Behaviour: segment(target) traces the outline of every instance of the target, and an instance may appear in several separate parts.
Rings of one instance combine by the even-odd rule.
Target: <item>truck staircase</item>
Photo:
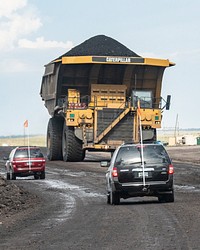
[[[127,108],[113,121],[100,135],[95,138],[95,143],[97,143],[103,139],[103,137],[107,135],[112,129],[114,127],[129,113],[130,109],[129,107]]]

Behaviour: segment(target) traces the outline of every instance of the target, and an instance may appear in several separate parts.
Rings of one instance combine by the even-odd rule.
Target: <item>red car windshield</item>
[[[39,158],[43,157],[43,154],[42,154],[40,149],[36,148],[30,148],[30,150],[27,149],[29,148],[21,148],[23,149],[18,149],[16,150],[14,158]]]

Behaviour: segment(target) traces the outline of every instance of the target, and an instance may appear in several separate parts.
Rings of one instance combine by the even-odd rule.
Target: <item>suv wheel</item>
[[[174,191],[171,192],[173,193],[164,194],[159,196],[158,199],[159,202],[166,202],[171,203],[169,202],[174,202]]]
[[[35,180],[39,179],[39,175],[37,174],[35,174],[34,177]]]
[[[42,173],[41,171],[40,178],[41,179],[45,179],[45,171],[43,171]]]
[[[171,194],[167,194],[165,198],[165,201],[168,202],[174,202],[174,192],[173,190]]]
[[[12,180],[16,180],[16,176],[15,173],[12,172],[10,175],[10,179]]]
[[[117,192],[113,192],[111,189],[110,196],[110,204],[113,205],[119,205],[120,201],[120,197],[118,193]]]
[[[10,173],[7,172],[6,175],[6,179],[9,180],[10,180]]]
[[[12,170],[10,167],[10,172],[9,173],[11,181],[12,180],[16,180],[16,175]]]
[[[107,204],[110,204],[110,193],[108,191],[107,196]]]

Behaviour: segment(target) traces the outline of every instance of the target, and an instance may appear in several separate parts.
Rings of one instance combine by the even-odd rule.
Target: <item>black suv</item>
[[[107,203],[114,204],[116,205],[120,203],[120,198],[126,199],[131,197],[144,196],[153,196],[158,197],[159,202],[174,202],[174,198],[173,177],[174,169],[170,159],[163,145],[159,144],[123,144],[117,149],[115,151],[111,159],[110,166],[107,162],[101,162],[101,167],[109,166],[108,170],[106,174],[107,186]]]

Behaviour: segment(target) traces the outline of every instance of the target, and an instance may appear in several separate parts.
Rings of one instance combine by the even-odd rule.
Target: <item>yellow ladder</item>
[[[129,106],[128,108],[127,108],[113,121],[100,135],[95,138],[94,142],[97,143],[101,140],[102,140],[102,138],[110,132],[112,128],[116,126],[129,112],[130,110]]]

